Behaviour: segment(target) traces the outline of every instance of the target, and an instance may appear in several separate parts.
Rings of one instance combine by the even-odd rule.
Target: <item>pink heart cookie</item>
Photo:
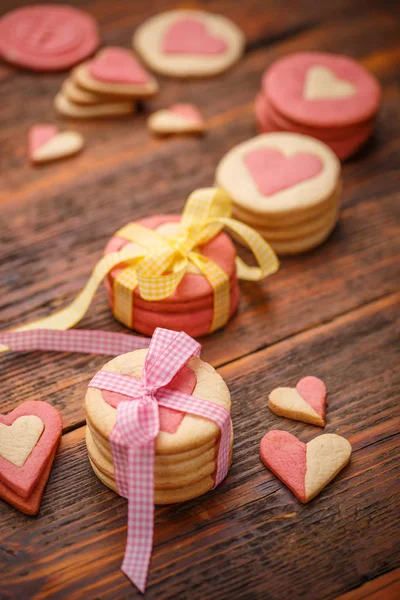
[[[185,366],[175,376],[166,388],[192,395],[197,381],[195,373],[189,367]],[[160,406],[159,408],[160,430],[172,434],[176,433],[184,417],[185,413],[180,411]],[[129,399],[127,396],[116,392],[102,390],[102,396],[107,403],[116,408],[121,401],[125,401]]]
[[[294,436],[287,432],[273,429],[262,438],[260,446],[260,457],[262,461],[295,495],[301,502],[306,503],[316,496],[349,462],[352,450],[349,442],[344,438],[335,434],[324,434],[315,438],[305,445]]]
[[[140,64],[134,58],[131,52],[122,48],[116,47],[109,47],[100,52],[96,58],[90,63],[89,72],[94,79],[105,82],[127,84],[145,84],[149,82],[149,76]]]
[[[202,133],[205,128],[204,121],[200,112],[196,106],[186,103],[171,105],[168,109],[162,109],[155,112],[149,117],[147,124],[152,133],[163,135],[170,134],[195,133]]]
[[[207,30],[205,24],[200,21],[188,18],[177,21],[170,26],[164,38],[162,49],[163,53],[172,54],[216,55],[226,52],[228,46],[225,40],[211,34]]]
[[[59,128],[53,125],[39,124],[32,127],[29,132],[29,153],[31,158],[34,155],[35,151],[44,145],[48,141],[56,136],[59,132]]]
[[[265,196],[269,196],[277,193],[317,176],[323,169],[323,162],[316,156],[309,153],[296,153],[290,156],[286,156],[277,149],[269,148],[258,148],[247,153],[243,159],[260,193]]]
[[[62,419],[60,413],[53,407],[46,402],[38,401],[27,401],[5,416],[0,415],[0,424],[7,426],[11,426],[21,417],[25,417],[36,416],[43,424],[43,431],[22,466],[18,466],[0,454],[0,480],[7,486],[23,498],[28,498],[38,482],[52,454],[57,446],[62,433]],[[23,444],[23,440],[18,439],[18,445]]]
[[[269,401],[268,406],[273,413],[284,417],[309,423],[323,427],[325,424],[326,402],[326,388],[324,382],[318,378],[313,376],[308,376],[301,379],[296,386],[296,388],[282,387],[274,389],[269,396]]]
[[[30,127],[28,143],[29,157],[32,163],[44,163],[73,155],[80,151],[84,144],[84,139],[79,133],[72,131],[67,131],[61,132],[55,125],[39,124]]]

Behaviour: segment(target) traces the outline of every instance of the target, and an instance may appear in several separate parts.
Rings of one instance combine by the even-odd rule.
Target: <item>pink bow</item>
[[[154,333],[146,357],[141,381],[131,377],[105,371],[98,372],[89,384],[90,387],[116,392],[130,397],[130,400],[118,403],[116,423],[111,433],[110,438],[117,487],[120,494],[128,499],[128,528],[126,548],[123,563],[121,568],[141,592],[145,591],[147,577],[153,542],[154,516],[154,476],[155,440],[159,431],[159,405],[204,417],[213,420],[221,429],[221,439],[219,448],[215,486],[219,484],[226,476],[229,465],[230,443],[230,412],[217,404],[166,388],[173,378],[194,354],[199,357],[201,346],[188,335],[158,328]]]

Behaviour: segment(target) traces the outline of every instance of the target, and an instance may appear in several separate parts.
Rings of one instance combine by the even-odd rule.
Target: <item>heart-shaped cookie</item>
[[[260,193],[265,196],[270,196],[315,177],[323,170],[323,164],[320,158],[310,153],[296,153],[290,156],[286,156],[278,150],[273,148],[257,148],[247,153],[244,157],[245,164]]]
[[[143,68],[133,56],[131,52],[122,48],[116,47],[108,47],[99,53],[90,64],[89,70],[90,76],[99,81],[114,83],[131,84],[145,84],[149,82],[149,76]]]
[[[309,423],[323,427],[325,426],[326,400],[326,388],[324,382],[318,378],[313,376],[308,376],[301,379],[296,386],[296,388],[284,387],[279,387],[270,392],[268,406],[273,413],[280,416]]]
[[[227,45],[226,41],[210,33],[206,28],[205,24],[198,20],[188,18],[174,22],[166,32],[163,42],[162,51],[167,54],[181,54],[204,55],[217,55],[223,53],[227,50]]]
[[[31,495],[57,446],[62,432],[62,420],[58,411],[46,402],[38,401],[27,401],[5,416],[0,415],[0,481],[21,497],[26,499]],[[16,423],[23,424],[22,428],[17,426],[18,434],[16,438],[8,433],[10,428]],[[43,427],[39,434],[40,421]],[[35,437],[37,437],[35,445],[33,442]],[[33,435],[31,430],[36,429]],[[34,416],[35,420],[30,419]],[[24,436],[24,427],[26,435]]]
[[[84,144],[83,138],[79,133],[72,131],[61,132],[56,126],[50,125],[44,125],[40,124],[32,127],[29,132],[29,152],[30,160],[34,163],[42,163],[51,161],[70,156],[80,151]]]
[[[349,81],[338,78],[332,70],[327,67],[320,65],[316,65],[309,68],[306,75],[303,91],[303,97],[307,100],[323,100],[347,98],[355,95],[357,91],[356,86]]]
[[[187,394],[191,396],[197,384],[197,379],[193,370],[185,365],[175,376],[168,385],[167,388]],[[160,431],[163,431],[172,434],[176,433],[186,413],[180,411],[161,406],[159,406]],[[102,396],[107,403],[116,408],[120,402],[130,400],[127,396],[119,393],[106,390],[102,390]]]
[[[260,448],[260,456],[262,461],[295,495],[301,502],[306,503],[316,496],[349,462],[352,449],[350,443],[344,438],[335,434],[324,434],[317,437],[306,444],[302,443],[294,436],[287,432],[276,430],[272,430],[265,435],[261,441]]]
[[[175,104],[168,108],[156,111],[150,116],[147,123],[150,130],[154,133],[164,135],[169,134],[192,133],[202,133],[205,127],[203,119],[200,112],[194,105],[188,104]]]

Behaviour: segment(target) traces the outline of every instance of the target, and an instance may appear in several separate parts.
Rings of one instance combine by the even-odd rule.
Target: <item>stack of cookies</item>
[[[75,118],[90,118],[120,116],[132,114],[135,110],[137,100],[151,97],[158,92],[158,83],[139,63],[130,51],[116,47],[109,47],[102,50],[90,61],[81,64],[72,71],[55,98],[55,106],[58,112],[64,116]]]
[[[307,251],[321,244],[333,230],[338,220],[341,189],[341,166],[337,157],[331,149],[323,143],[311,137],[289,133],[271,133],[260,135],[236,146],[220,161],[216,173],[216,185],[224,189],[231,197],[236,218],[255,228],[270,244],[278,254],[295,254]]]
[[[375,119],[380,104],[381,92],[379,82],[363,67],[357,62],[345,56],[315,52],[306,52],[289,55],[275,62],[263,75],[261,90],[256,98],[255,110],[260,132],[289,131],[316,137],[328,145],[340,159],[345,159],[359,149],[372,133]]]
[[[212,489],[215,483],[220,436],[220,431],[217,425],[211,420],[159,406],[160,431],[156,439],[155,458],[155,504],[167,504],[186,501],[201,495]],[[112,454],[109,438],[116,421],[116,408],[121,401],[129,399],[121,394],[89,387],[86,396],[84,406],[87,420],[86,441],[90,462],[94,472],[105,485],[116,491]],[[223,380],[210,365],[195,357],[191,357],[186,365],[174,378],[168,386],[169,388],[219,404],[230,410],[231,402],[229,390]],[[115,358],[105,365],[102,370],[130,376],[137,379],[141,378],[147,350],[138,350]],[[232,449],[233,432],[230,440]]]

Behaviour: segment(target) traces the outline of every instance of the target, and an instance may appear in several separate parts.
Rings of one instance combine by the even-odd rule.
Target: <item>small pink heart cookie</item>
[[[234,23],[222,15],[196,10],[184,10],[173,10],[157,14],[144,22],[136,31],[133,37],[133,46],[147,65],[153,70],[167,76],[187,78],[192,77],[200,77],[216,75],[226,70],[240,58],[244,50],[245,40],[244,35]]]
[[[29,150],[29,156],[32,163],[43,163],[71,156],[81,150],[84,144],[84,140],[81,134],[73,131],[69,131],[61,132],[55,125],[39,124],[32,127],[29,132],[29,138],[28,142]]]
[[[37,484],[52,454],[57,446],[62,433],[62,421],[60,413],[48,403],[40,401],[27,401],[5,416],[0,415],[0,481],[22,498],[28,498]]]
[[[326,388],[324,382],[318,378],[313,376],[308,376],[303,378],[297,383],[296,388],[284,387],[279,387],[270,392],[268,406],[274,414],[291,419],[313,424],[323,427],[325,426],[326,400]]]
[[[187,133],[202,133],[205,128],[205,123],[199,110],[193,104],[175,104],[166,109],[159,110],[153,113],[149,118],[147,122],[148,127],[152,133],[163,135]]]
[[[260,457],[262,461],[294,494],[302,503],[306,503],[315,497],[349,462],[352,450],[350,443],[344,437],[334,434],[325,434],[318,436],[306,444],[302,443],[294,436],[287,432],[273,429],[262,438],[260,446]]]

